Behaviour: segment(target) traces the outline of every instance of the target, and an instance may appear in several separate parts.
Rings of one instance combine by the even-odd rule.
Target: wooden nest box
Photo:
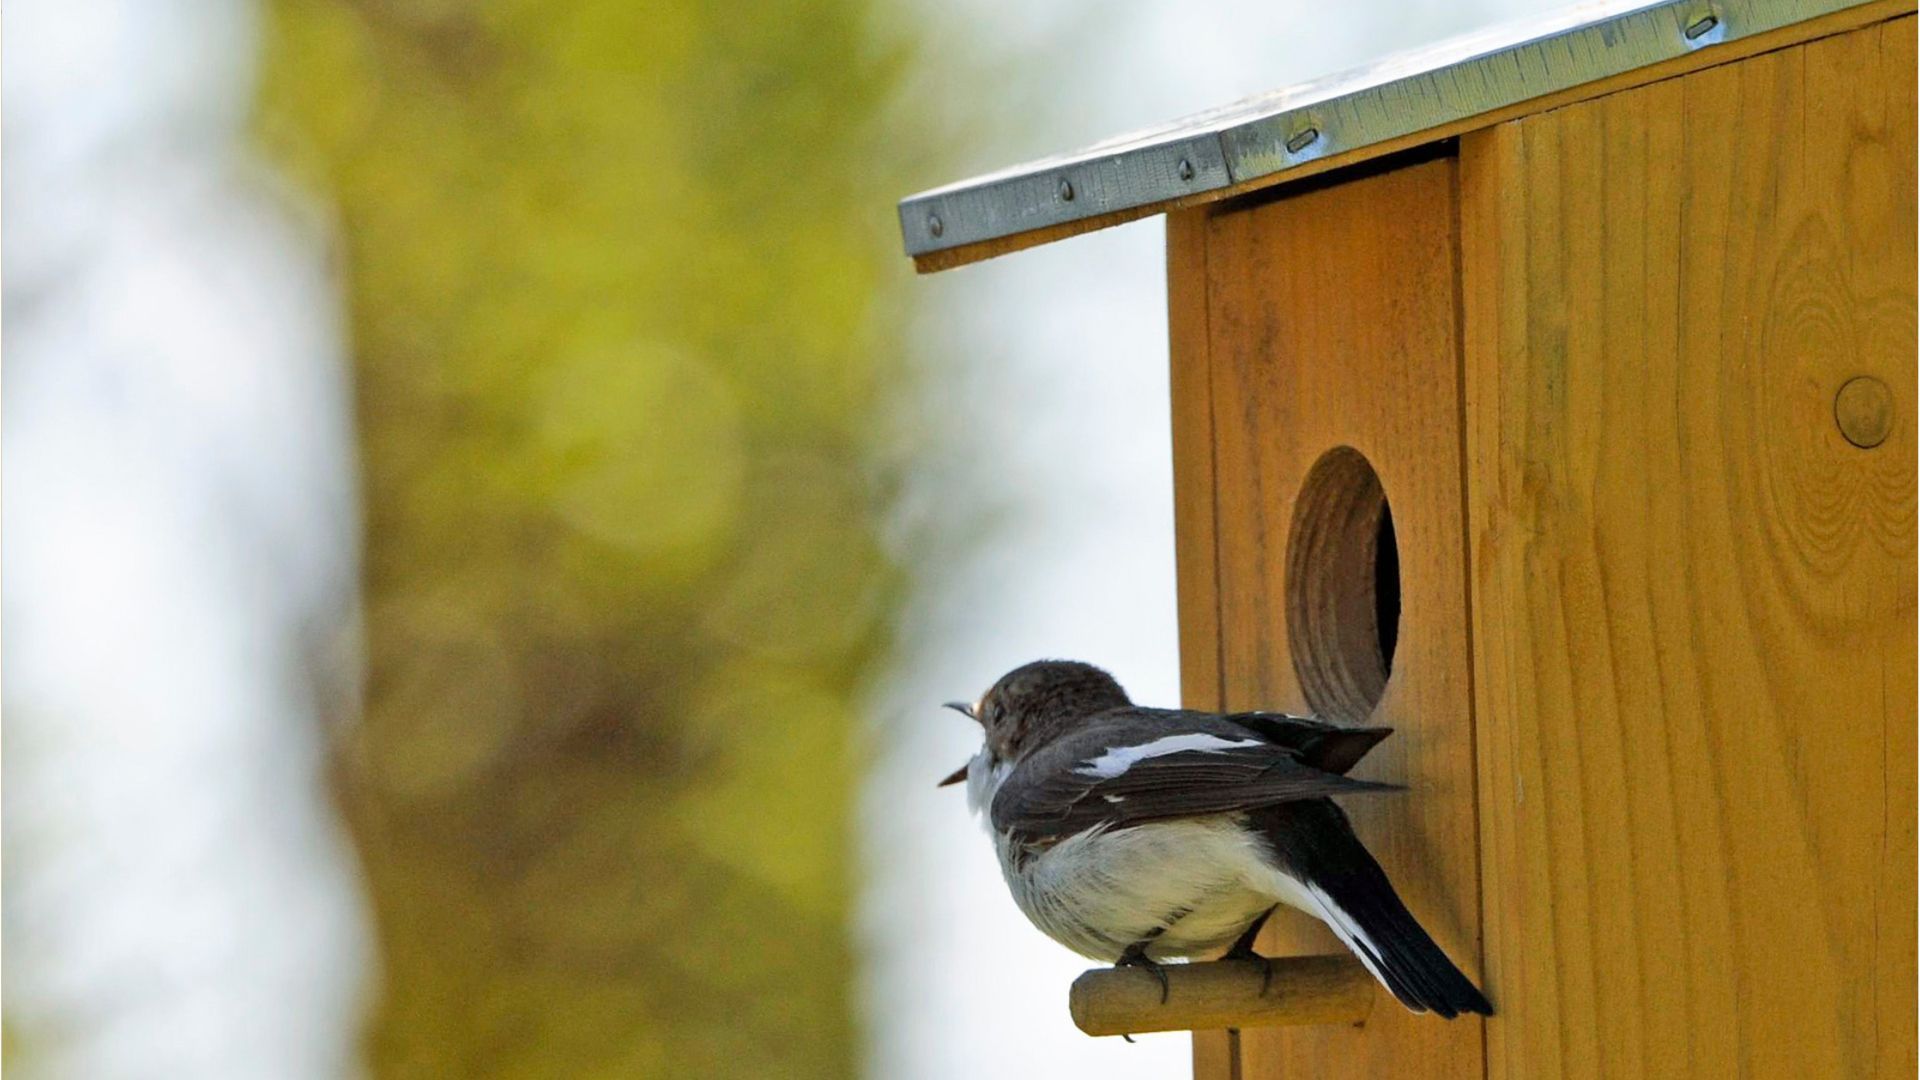
[[[907,249],[924,271],[942,269],[1150,214],[1166,213],[1183,687],[1191,707],[1296,709],[1397,727],[1360,773],[1410,784],[1408,795],[1348,801],[1357,828],[1441,945],[1485,986],[1498,1015],[1447,1022],[1407,1013],[1382,992],[1363,1023],[1315,1021],[1195,1035],[1200,1077],[1911,1076],[1915,1068],[1916,350],[1915,18],[1913,0],[1688,0],[1643,6],[1593,5],[1524,33],[1484,36],[1070,155],[925,193],[900,205]],[[1269,956],[1340,953],[1319,924],[1277,916],[1260,945]]]

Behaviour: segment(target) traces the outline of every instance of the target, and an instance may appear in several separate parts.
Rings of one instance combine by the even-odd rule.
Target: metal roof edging
[[[1708,46],[1752,36],[1874,2],[1861,0],[1614,0],[1573,7],[1538,20],[1505,26],[1391,57],[1368,67],[1260,96],[1144,132],[910,196],[898,204],[906,254],[917,257],[1113,213],[1150,207],[1286,172],[1319,158],[1382,143],[1652,65]]]

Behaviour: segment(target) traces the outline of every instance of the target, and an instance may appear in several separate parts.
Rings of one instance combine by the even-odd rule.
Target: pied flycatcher
[[[985,814],[1014,901],[1038,929],[1089,959],[1149,968],[1165,982],[1160,960],[1212,955],[1259,960],[1251,945],[1273,908],[1284,903],[1323,920],[1377,979],[1411,1010],[1452,1018],[1463,1012],[1491,1015],[1491,1005],[1413,918],[1330,796],[1396,790],[1397,786],[1353,779],[1343,775],[1392,729],[1341,727],[1312,719],[1262,712],[1221,714],[1136,707],[1112,676],[1091,664],[1042,660],[1010,671],[973,704],[948,703],[983,726],[984,749],[941,784],[966,782],[971,807]]]

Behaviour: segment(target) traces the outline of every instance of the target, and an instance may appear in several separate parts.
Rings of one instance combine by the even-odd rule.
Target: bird
[[[1214,956],[1267,963],[1253,948],[1258,933],[1277,906],[1289,906],[1322,920],[1378,981],[1409,1009],[1451,1019],[1465,1013],[1492,1015],[1492,1005],[1414,918],[1332,797],[1396,791],[1401,787],[1344,775],[1393,729],[1351,726],[1276,712],[1217,713],[1137,706],[1108,671],[1076,660],[1040,660],[1009,671],[975,701],[945,703],[981,725],[982,750],[939,784],[965,783],[969,804],[988,824],[1005,879],[1017,906],[1040,931],[1078,954],[1119,967],[1146,967],[1168,991],[1163,962]]]

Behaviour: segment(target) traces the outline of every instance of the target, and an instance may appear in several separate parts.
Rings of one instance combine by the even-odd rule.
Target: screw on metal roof
[[[1141,133],[924,192],[901,201],[900,218],[906,251],[916,257],[1123,211],[1149,211],[1160,204],[1238,189],[1327,157],[1373,147],[1722,44],[1869,4],[1870,0],[1588,0],[1574,7],[1425,48],[1365,68],[1255,97]],[[1078,198],[1074,183],[1095,185],[1099,198]],[[936,212],[945,224],[936,229],[927,216]]]

